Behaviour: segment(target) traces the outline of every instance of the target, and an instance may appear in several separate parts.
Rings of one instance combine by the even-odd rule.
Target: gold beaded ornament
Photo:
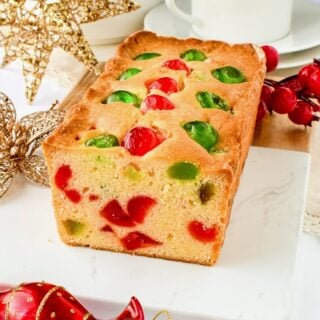
[[[42,142],[56,127],[64,118],[65,112],[57,108],[57,104],[53,105],[50,110],[42,112],[36,112],[23,117],[20,121],[16,122],[16,113],[15,108],[12,102],[5,94],[0,92],[0,198],[8,191],[15,175],[19,171],[28,180],[32,182],[44,185],[49,185],[49,181],[46,164],[43,157],[39,154],[35,154]]]

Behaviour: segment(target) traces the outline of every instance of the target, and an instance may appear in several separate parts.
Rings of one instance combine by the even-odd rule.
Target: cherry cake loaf
[[[60,235],[67,244],[209,265],[215,264],[222,246],[235,192],[253,134],[261,87],[265,74],[265,59],[261,49],[249,44],[231,45],[222,42],[191,39],[182,40],[158,36],[150,32],[139,32],[129,37],[119,46],[116,56],[107,62],[103,73],[86,93],[81,102],[70,109],[64,121],[44,143],[43,147],[49,170],[56,218]]]

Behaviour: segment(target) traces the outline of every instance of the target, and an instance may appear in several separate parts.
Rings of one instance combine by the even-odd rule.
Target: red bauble
[[[49,320],[53,319],[60,320],[96,320],[96,318],[72,295],[63,288],[52,284],[40,282],[30,283],[22,284],[14,288],[5,290],[0,292],[0,320]],[[144,312],[142,307],[137,298],[132,297],[129,303],[121,314],[113,319],[118,320],[144,320]]]

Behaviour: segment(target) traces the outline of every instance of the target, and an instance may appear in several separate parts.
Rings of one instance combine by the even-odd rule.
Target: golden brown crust
[[[217,254],[213,255],[210,260],[206,261],[204,261],[196,259],[189,259],[188,257],[179,259],[174,258],[164,255],[153,254],[145,253],[134,252],[125,250],[118,250],[113,248],[109,248],[108,251],[112,251],[112,252],[128,254],[134,256],[146,256],[146,257],[162,259],[171,261],[188,263],[199,264],[205,266],[211,266],[215,264],[217,260],[218,256]],[[107,250],[104,248],[98,247],[80,243],[81,242],[67,240],[62,238],[65,244],[66,244],[70,246],[75,246],[90,247],[91,249],[100,250]]]

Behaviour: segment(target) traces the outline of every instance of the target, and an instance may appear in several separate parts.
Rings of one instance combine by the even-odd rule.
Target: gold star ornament
[[[24,177],[32,182],[45,185],[49,185],[47,169],[45,162],[42,156],[36,153],[43,140],[49,135],[64,118],[65,112],[56,108],[54,104],[49,111],[37,112],[27,115],[17,122],[15,108],[11,100],[5,94],[0,92],[0,198],[7,192],[16,173],[21,172]]]
[[[3,45],[5,54],[2,63],[3,67],[17,59],[22,60],[24,78],[26,83],[26,96],[29,102],[33,101],[45,72],[53,48],[59,47],[71,54],[90,69],[97,73],[100,73],[96,67],[98,63],[93,53],[80,28],[79,23],[87,22],[91,22],[107,16],[111,16],[137,9],[139,6],[130,1],[121,0],[117,2],[113,1],[84,1],[14,0],[3,0],[0,5],[0,25],[10,25],[10,31],[6,36],[2,35],[0,42]]]

